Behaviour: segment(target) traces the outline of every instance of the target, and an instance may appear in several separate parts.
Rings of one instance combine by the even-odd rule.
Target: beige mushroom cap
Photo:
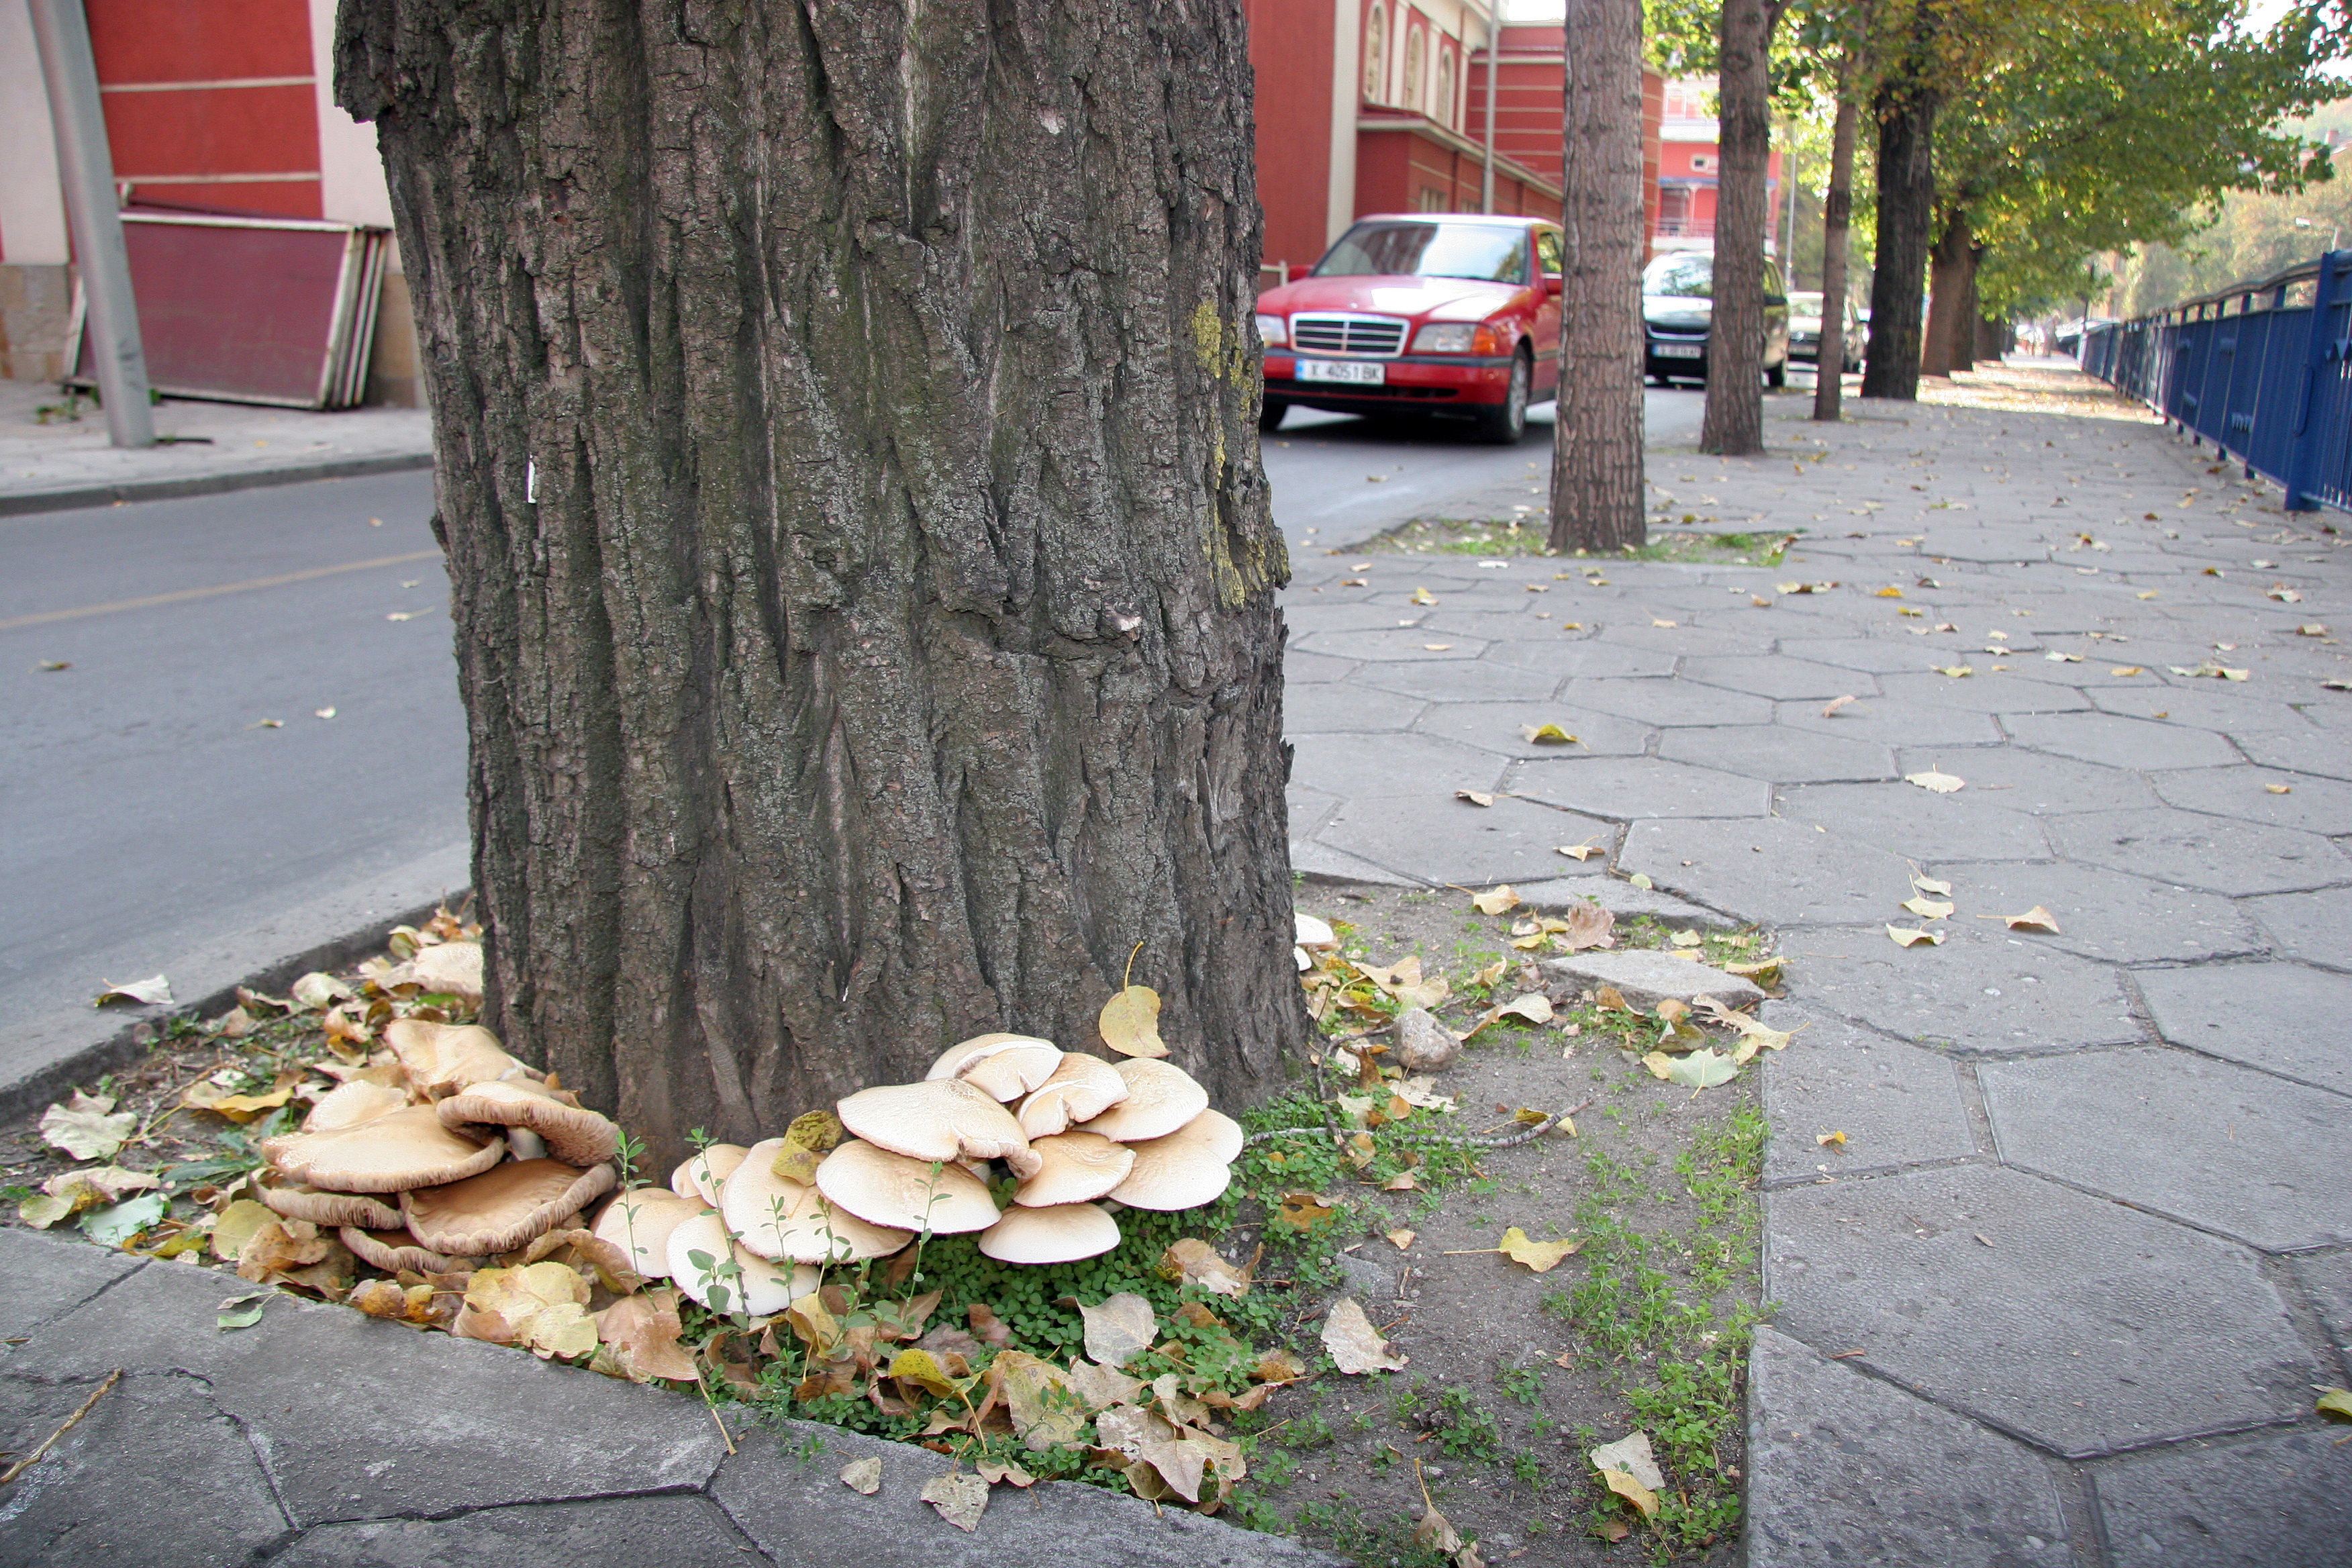
[[[486,1143],[444,1127],[431,1106],[416,1105],[333,1131],[291,1133],[263,1141],[261,1152],[279,1172],[315,1187],[341,1192],[388,1193],[460,1181],[492,1168],[506,1152],[502,1140],[494,1138]]]
[[[709,1211],[698,1197],[687,1198],[663,1188],[646,1187],[620,1194],[604,1207],[592,1227],[595,1237],[621,1248],[631,1268],[647,1279],[667,1277],[667,1246],[670,1234],[687,1219]]]
[[[674,1170],[669,1185],[680,1196],[698,1197],[710,1206],[717,1207],[724,1183],[741,1162],[747,1153],[743,1146],[729,1143],[713,1143]]]
[[[914,1237],[910,1231],[872,1224],[827,1201],[815,1186],[803,1188],[791,1213],[782,1220],[753,1231],[746,1241],[756,1252],[773,1247],[779,1259],[787,1258],[803,1264],[852,1262],[888,1256],[904,1248]]]
[[[528,1075],[530,1068],[504,1051],[496,1036],[479,1026],[453,1026],[402,1018],[386,1025],[383,1037],[418,1093],[430,1100],[479,1082]]]
[[[939,1058],[926,1074],[926,1080],[958,1079],[971,1083],[1002,1102],[1009,1102],[1039,1087],[1054,1071],[1063,1053],[1050,1041],[1014,1034],[993,1033],[978,1036],[951,1047]]]
[[[837,1111],[847,1131],[884,1150],[925,1162],[1003,1159],[1022,1177],[1034,1173],[1037,1164],[1017,1121],[1004,1106],[982,1089],[963,1079],[931,1079],[918,1083],[878,1087],[862,1090],[838,1101]]]
[[[1128,1143],[1164,1137],[1179,1130],[1209,1107],[1207,1091],[1181,1069],[1158,1058],[1130,1058],[1111,1065],[1129,1089],[1127,1098],[1079,1129]]]
[[[773,1168],[776,1155],[788,1145],[788,1140],[779,1137],[752,1144],[721,1186],[719,1206],[729,1229],[764,1258],[782,1258],[782,1227],[806,1200],[809,1185],[778,1174]]]
[[[551,1159],[511,1163],[467,1180],[403,1194],[401,1203],[407,1227],[422,1245],[451,1256],[489,1256],[514,1250],[574,1215],[614,1184],[615,1175],[606,1164],[582,1170]]]
[[[436,1110],[444,1125],[455,1128],[476,1123],[527,1129],[541,1137],[550,1155],[582,1169],[614,1158],[618,1147],[618,1129],[600,1113],[569,1103],[556,1092],[530,1081],[492,1081],[477,1083],[436,1103]]]
[[[1116,1219],[1094,1204],[1072,1204],[1045,1207],[1013,1207],[977,1239],[981,1252],[991,1258],[1009,1263],[1041,1265],[1073,1261],[1107,1252],[1119,1244],[1120,1232]]]
[[[671,1232],[667,1244],[667,1272],[687,1296],[712,1310],[760,1317],[782,1311],[794,1299],[818,1288],[820,1271],[808,1265],[781,1265],[758,1256],[732,1240],[719,1214],[706,1212],[685,1220]],[[720,1278],[717,1268],[730,1255],[741,1272],[731,1278]],[[695,1253],[710,1261],[709,1269],[696,1266]],[[714,1304],[714,1299],[723,1288],[727,1296]]]
[[[815,1186],[834,1205],[874,1225],[941,1236],[982,1230],[997,1222],[998,1208],[986,1185],[955,1163],[926,1163],[853,1139],[832,1151],[817,1169]]]
[[[1093,1133],[1074,1131],[1040,1139],[1032,1145],[1044,1162],[1038,1173],[1022,1184],[1015,1195],[1016,1205],[1035,1207],[1087,1203],[1104,1196],[1121,1184],[1136,1162],[1136,1152],[1125,1145]]]
[[[403,1225],[396,1204],[363,1194],[320,1191],[306,1185],[260,1187],[259,1197],[266,1205],[283,1216],[308,1221],[323,1228],[353,1226],[374,1229],[398,1229]]]
[[[446,1273],[471,1265],[474,1259],[453,1258],[424,1247],[405,1229],[398,1226],[370,1228],[345,1225],[338,1232],[343,1243],[358,1258],[390,1274],[404,1271]]]
[[[1135,1208],[1168,1212],[1191,1208],[1213,1201],[1223,1193],[1231,1180],[1231,1163],[1242,1150],[1245,1137],[1238,1123],[1213,1109],[1206,1109],[1174,1133],[1130,1145],[1135,1157],[1131,1172],[1108,1194],[1113,1200]]]
[[[401,1090],[360,1079],[342,1083],[319,1099],[302,1122],[301,1131],[309,1132],[331,1131],[356,1125],[408,1107],[410,1097]]]
[[[415,980],[427,993],[454,994],[472,1005],[479,1006],[484,995],[484,952],[477,942],[453,942],[420,948],[406,966],[406,977]]]
[[[1128,1097],[1127,1082],[1108,1061],[1083,1052],[1063,1052],[1054,1072],[1024,1100],[1015,1112],[1025,1135],[1034,1140],[1064,1132],[1072,1125],[1091,1120]]]

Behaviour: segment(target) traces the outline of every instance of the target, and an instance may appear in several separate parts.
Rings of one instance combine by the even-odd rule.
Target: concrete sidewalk
[[[1749,1565],[2345,1564],[2352,1556],[2352,1451],[2313,1415],[2314,1384],[2345,1384],[2352,1342],[2352,662],[2333,629],[2352,632],[2352,566],[2339,540],[2080,378],[2042,370],[1986,377],[1969,408],[1858,403],[1848,424],[1820,428],[1776,399],[1769,456],[1738,461],[1653,454],[1669,510],[1806,536],[1780,568],[1367,555],[1303,560],[1289,600],[1294,858],[1310,875],[1463,885],[1562,879],[1604,890],[1636,872],[1683,900],[1779,929],[1791,962],[1775,1026],[1807,1026],[1767,1070],[1766,1299],[1778,1306],[1751,1369]],[[1942,945],[1897,946],[1916,875],[1951,885]],[[1581,738],[1574,748],[1522,744],[1518,726],[1550,721]],[[1946,795],[1905,781],[1934,771],[1966,782]],[[1588,841],[1613,852],[1579,864],[1554,848]],[[2056,935],[2004,923],[2040,905]]]
[[[153,409],[158,435],[179,438],[141,450],[120,450],[110,446],[104,413],[84,397],[76,406],[79,417],[39,417],[39,409],[63,409],[68,399],[51,385],[0,382],[0,515],[215,492],[267,485],[431,467],[430,415],[424,409],[367,407],[329,413],[170,398]]]

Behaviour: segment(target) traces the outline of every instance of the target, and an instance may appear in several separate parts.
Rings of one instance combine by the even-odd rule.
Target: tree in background
[[[1881,75],[1871,104],[1877,133],[1874,258],[1870,322],[1861,395],[1868,397],[1915,399],[1919,372],[1923,318],[1921,289],[1933,229],[1935,181],[1934,145],[1937,115],[1943,99],[1944,0],[1912,0],[1889,64]]]
[[[469,761],[475,875],[488,928],[490,1025],[673,1158],[692,1126],[741,1142],[863,1084],[916,1079],[947,1043],[1004,1028],[1084,1047],[1127,964],[1167,1000],[1160,1024],[1177,1060],[1228,1100],[1264,1089],[1307,1029],[1292,963],[1277,590],[1288,570],[1256,455],[1257,349],[1250,328],[1259,247],[1245,39],[1240,7],[760,0],[719,9],[571,0],[348,0],[340,16],[338,98],[379,131],[426,351]]]
[[[1646,542],[1643,500],[1644,339],[1641,305],[1641,274],[1645,248],[1642,132],[1643,18],[1640,0],[1575,0],[1566,17],[1564,268],[1560,314],[1559,380],[1550,490],[1551,549],[1617,550]]]
[[[1761,451],[1764,246],[1770,133],[1770,49],[1785,0],[1723,0],[1717,59],[1719,103],[1719,171],[1714,244],[1711,320],[1707,342],[1707,391],[1699,449],[1732,457]]]

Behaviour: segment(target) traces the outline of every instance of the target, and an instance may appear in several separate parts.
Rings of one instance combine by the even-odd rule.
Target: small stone
[[[1654,949],[1620,952],[1590,952],[1545,961],[1540,967],[1549,979],[1589,985],[1615,987],[1630,1005],[1647,1013],[1663,1000],[1675,999],[1688,1005],[1700,995],[1712,996],[1727,1007],[1738,1008],[1763,1000],[1764,993],[1749,980]]]
[[[1434,1072],[1451,1066],[1459,1055],[1462,1042],[1426,1009],[1414,1007],[1399,1014],[1393,1027],[1397,1062],[1411,1073]]]

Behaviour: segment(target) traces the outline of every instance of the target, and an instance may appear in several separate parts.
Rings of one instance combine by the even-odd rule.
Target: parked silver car
[[[1789,357],[1792,362],[1818,365],[1823,315],[1823,295],[1818,291],[1794,291],[1790,294]],[[1850,298],[1843,308],[1843,367],[1846,374],[1859,373],[1863,364],[1862,318]]]
[[[1662,386],[1680,379],[1706,381],[1706,350],[1712,325],[1712,254],[1705,251],[1678,251],[1657,256],[1644,269],[1642,285],[1646,342],[1644,373]],[[1768,258],[1763,270],[1764,313],[1762,359],[1766,381],[1774,387],[1784,386],[1790,350],[1789,305],[1779,264]]]

